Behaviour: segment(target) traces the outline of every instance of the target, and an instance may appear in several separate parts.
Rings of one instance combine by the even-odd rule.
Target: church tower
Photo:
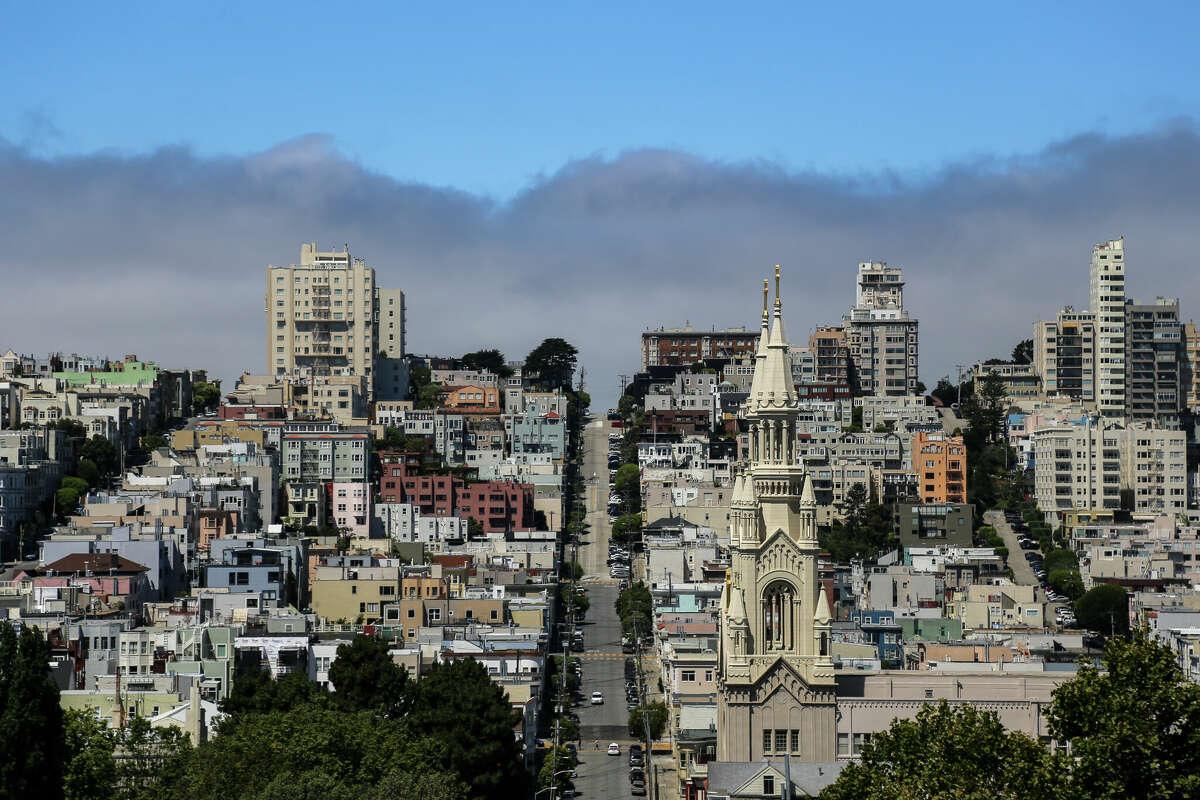
[[[762,328],[746,410],[750,436],[748,459],[737,468],[730,508],[731,565],[722,600],[718,703],[718,759],[724,761],[757,761],[787,754],[800,761],[835,761],[835,670],[829,655],[830,617],[828,599],[818,578],[815,492],[810,477],[797,462],[796,431],[798,408],[782,314],[779,269],[777,265],[773,320],[768,313],[768,285],[764,280]]]

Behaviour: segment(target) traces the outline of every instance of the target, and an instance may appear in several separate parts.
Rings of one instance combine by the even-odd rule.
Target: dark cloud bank
[[[368,170],[340,155],[325,136],[307,136],[245,158],[202,158],[185,149],[167,148],[140,157],[104,154],[48,159],[0,141],[0,348],[137,354],[169,364],[205,367],[224,377],[265,368],[264,266],[295,262],[303,240],[330,247],[345,243],[377,269],[381,285],[402,287],[408,293],[410,350],[450,354],[493,344],[518,357],[547,335],[561,335],[578,344],[594,396],[611,403],[618,373],[636,370],[642,326],[756,324],[759,281],[776,262],[785,265],[784,297],[791,336],[799,340],[815,324],[836,321],[851,302],[856,262],[878,258],[905,268],[909,306],[921,321],[922,379],[931,384],[954,364],[1005,354],[1013,341],[1030,335],[1030,323],[1066,302],[1086,307],[1090,245],[1125,234],[1132,295],[1180,295],[1185,317],[1196,315],[1200,204],[1200,131],[1187,120],[1142,135],[1119,138],[1085,134],[1026,157],[952,164],[918,180],[883,174],[844,176],[789,171],[769,162],[714,162],[673,151],[647,150],[573,162],[505,202],[398,180]]]

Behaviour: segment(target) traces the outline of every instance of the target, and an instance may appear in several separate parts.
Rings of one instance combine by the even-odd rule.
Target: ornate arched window
[[[766,651],[793,650],[795,645],[796,595],[795,587],[787,580],[777,580],[768,585],[762,595],[762,631],[761,635],[762,649]]]

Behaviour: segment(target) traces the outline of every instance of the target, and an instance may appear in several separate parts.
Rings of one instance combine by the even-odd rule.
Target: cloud
[[[202,366],[226,378],[265,367],[265,266],[296,261],[301,241],[332,248],[345,243],[377,269],[380,285],[406,290],[412,351],[454,354],[489,345],[520,358],[546,336],[560,335],[579,345],[594,397],[611,403],[619,375],[639,367],[639,332],[646,326],[755,324],[760,279],[781,262],[788,331],[799,340],[815,325],[837,321],[852,301],[857,261],[878,258],[905,268],[908,305],[921,322],[921,375],[929,385],[957,364],[1007,354],[1014,342],[1031,334],[1031,323],[1067,303],[1085,307],[1091,243],[1126,235],[1131,294],[1181,296],[1185,318],[1196,295],[1200,172],[1200,133],[1185,119],[1134,137],[1082,134],[1022,157],[953,163],[918,179],[885,173],[838,175],[789,171],[770,161],[711,161],[682,152],[650,149],[574,161],[504,202],[380,175],[343,156],[328,136],[307,135],[250,156],[206,158],[176,146],[141,155],[92,154],[46,159],[25,145],[0,143],[0,249],[2,346],[29,352],[61,349],[117,356],[134,352],[170,365]]]

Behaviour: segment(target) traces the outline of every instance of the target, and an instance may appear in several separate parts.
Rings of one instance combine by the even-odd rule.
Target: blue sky
[[[204,156],[236,156],[265,150],[304,133],[327,133],[345,157],[397,179],[506,197],[575,159],[645,147],[672,148],[717,161],[763,160],[787,170],[842,175],[897,173],[916,178],[947,163],[1023,155],[1083,131],[1121,135],[1194,113],[1200,100],[1195,39],[1200,13],[1196,4],[1073,3],[1069,4],[737,4],[667,3],[553,4],[317,4],[269,3],[19,4],[5,8],[6,45],[0,49],[0,137],[46,156],[110,150],[125,156],[181,144]]]

